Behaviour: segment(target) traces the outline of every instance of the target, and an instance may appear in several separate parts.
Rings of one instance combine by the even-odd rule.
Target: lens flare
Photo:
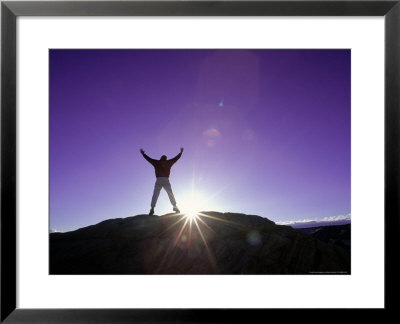
[[[203,136],[210,138],[216,138],[220,136],[221,135],[220,131],[215,128],[210,128],[208,129],[203,132]]]

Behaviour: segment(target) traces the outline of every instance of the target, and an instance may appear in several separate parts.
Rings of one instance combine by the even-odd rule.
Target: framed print
[[[246,316],[274,309],[394,309],[392,296],[397,284],[393,266],[398,228],[399,99],[399,27],[400,4],[396,1],[141,1],[107,2],[54,1],[39,2],[2,1],[2,38],[2,83],[1,314],[2,322],[81,322],[96,321],[117,322],[234,321],[239,313]]]

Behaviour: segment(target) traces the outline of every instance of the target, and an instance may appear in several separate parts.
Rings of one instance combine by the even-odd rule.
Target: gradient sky
[[[154,169],[138,152],[142,147],[150,157],[158,159],[164,154],[171,158],[179,153],[179,148],[183,146],[185,150],[182,157],[172,168],[170,179],[179,207],[186,206],[193,195],[203,211],[238,212],[266,217],[276,222],[331,217],[350,213],[350,50],[50,50],[50,229],[68,231],[109,219],[148,213],[155,179]],[[155,211],[158,216],[172,211],[167,194],[162,190]]]

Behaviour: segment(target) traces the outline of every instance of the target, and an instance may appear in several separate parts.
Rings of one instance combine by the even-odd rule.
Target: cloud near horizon
[[[326,222],[333,223],[343,221],[351,221],[351,214],[349,213],[350,214],[332,216],[321,218],[323,219],[312,219],[296,220],[290,221],[276,222],[276,224],[281,225],[295,225],[299,224],[316,223],[328,223]]]
[[[50,229],[50,233],[62,233],[62,231],[55,229]]]

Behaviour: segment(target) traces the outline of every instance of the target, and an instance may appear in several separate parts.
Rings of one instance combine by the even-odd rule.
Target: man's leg
[[[162,184],[161,184],[158,179],[155,184],[152,198],[151,203],[151,207],[153,210],[156,205],[160,192],[162,188]]]
[[[170,201],[174,208],[175,206],[176,208],[176,202],[169,180],[166,180],[163,186],[167,193]]]

